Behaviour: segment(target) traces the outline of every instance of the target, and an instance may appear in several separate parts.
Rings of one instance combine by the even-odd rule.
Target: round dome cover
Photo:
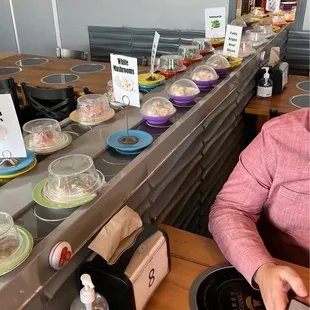
[[[211,44],[209,39],[205,38],[194,38],[192,41],[192,42],[194,46],[198,46],[200,52],[206,52],[214,50]]]
[[[142,108],[141,109],[141,113],[148,116],[159,117],[167,116],[173,114],[175,111],[175,109],[171,102],[167,99],[163,97],[153,97],[146,101]]]
[[[213,68],[207,65],[203,65],[196,67],[193,71],[191,75],[191,79],[197,81],[210,81],[218,79],[218,75],[217,74]]]
[[[107,96],[106,96],[99,94],[87,94],[89,95],[82,96],[77,99],[77,114],[80,120],[92,120],[97,119],[104,116],[110,110]]]
[[[231,25],[243,27],[247,27],[247,26],[246,22],[242,19],[236,19],[232,21],[231,24]]]
[[[254,30],[255,30],[259,32],[261,32],[261,31],[266,35],[270,34],[274,31],[273,30],[272,24],[267,24],[259,23],[254,26]]]
[[[215,69],[225,69],[230,67],[230,65],[226,58],[221,55],[216,54],[212,56],[206,61],[206,65],[207,65]]]
[[[51,201],[68,202],[83,198],[98,191],[102,185],[102,181],[94,165],[91,157],[81,154],[76,154],[72,155],[66,155],[55,160],[48,166],[48,181],[44,189],[45,194]]]
[[[179,49],[178,54],[182,56],[184,60],[195,60],[199,58],[200,54],[199,55],[199,50],[198,46],[190,45],[182,45],[178,47],[180,48]]]
[[[183,59],[181,55],[164,55],[160,57],[160,60],[159,69],[164,71],[171,72],[176,72],[183,68]]]
[[[175,96],[190,96],[198,94],[200,91],[197,85],[192,81],[188,79],[181,79],[172,84],[172,85],[168,91],[168,94]]]
[[[61,134],[61,129],[60,125],[58,121],[53,119],[38,119],[27,122],[23,126],[23,131],[29,134],[30,137],[29,144],[32,148],[37,150],[52,147],[60,143],[63,137]]]
[[[252,22],[252,18],[248,15],[244,14],[246,15],[243,15],[239,18],[242,20],[246,23],[251,23]]]
[[[246,33],[247,38],[253,42],[256,43],[261,42],[265,39],[264,34],[262,31],[251,30],[247,30]]]

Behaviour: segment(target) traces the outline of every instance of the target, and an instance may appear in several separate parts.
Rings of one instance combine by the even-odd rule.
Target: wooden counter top
[[[24,82],[34,87],[49,88],[64,88],[70,85],[75,88],[76,96],[84,95],[83,88],[88,87],[90,91],[101,94],[106,92],[107,82],[112,79],[111,67],[110,63],[93,62],[68,58],[64,59],[35,55],[28,55],[20,54],[3,56],[2,60],[0,52],[0,67],[7,67],[16,66],[16,62],[19,60],[29,58],[45,58],[49,60],[47,63],[36,66],[26,66],[22,67],[22,71],[13,75],[1,76],[1,78],[8,78],[12,76],[19,87],[22,82]],[[61,74],[59,73],[71,74],[75,74],[79,76],[78,80],[74,82],[70,82],[66,84],[46,84],[41,82],[41,79],[52,74]],[[105,69],[97,72],[83,73],[79,73],[71,72],[70,70],[73,66],[80,65],[85,65],[87,64],[97,64],[104,65]],[[139,67],[139,69],[144,70],[148,69],[150,67]]]
[[[170,273],[166,280],[161,284],[147,306],[145,310],[190,310],[189,303],[189,291],[193,282],[199,274],[209,267],[226,262],[226,260],[213,240],[165,225],[161,227],[168,233],[170,242],[172,268]],[[278,262],[294,268],[304,280],[309,292],[309,269],[295,265],[278,261]]]
[[[291,112],[297,109],[297,108],[289,103],[289,99],[293,96],[303,94],[307,94],[307,93],[297,88],[296,84],[300,82],[309,80],[309,77],[303,76],[290,75],[289,78],[288,83],[282,92],[278,95],[274,95],[270,98],[263,99],[259,97],[255,96],[253,97],[245,109],[245,113],[250,114],[261,115],[269,117],[271,109],[275,109],[281,114]]]

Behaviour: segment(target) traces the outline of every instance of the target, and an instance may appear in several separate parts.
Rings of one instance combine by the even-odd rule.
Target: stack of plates
[[[151,73],[147,73],[145,74],[139,74],[138,78],[139,86],[140,90],[148,92],[164,84],[165,82],[165,76],[161,74],[153,74],[154,78],[154,80],[151,80]]]
[[[27,157],[25,158],[18,158],[18,162],[16,165],[8,167],[2,166],[0,166],[0,178],[3,179],[7,179],[14,178],[27,172],[34,168],[36,165],[37,161],[33,152],[27,150]],[[1,161],[4,159],[2,158],[0,160]]]
[[[115,133],[109,136],[106,141],[109,146],[113,148],[119,153],[126,155],[131,155],[138,154],[142,151],[153,142],[153,137],[149,134],[143,131],[137,130],[129,130],[128,132],[124,130]],[[134,137],[137,138],[137,142],[134,144],[125,144],[120,141],[121,137],[127,136],[128,133],[130,137]]]

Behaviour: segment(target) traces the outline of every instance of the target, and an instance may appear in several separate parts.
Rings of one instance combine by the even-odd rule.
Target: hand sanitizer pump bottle
[[[74,300],[71,305],[70,310],[109,310],[108,304],[106,300],[103,296],[98,293],[95,292],[93,283],[92,282],[91,277],[87,274],[83,274],[81,277],[81,281],[83,286],[84,286],[80,291],[80,296],[74,299]]]
[[[272,96],[273,84],[272,80],[270,79],[269,68],[270,67],[264,67],[263,69],[266,71],[262,79],[259,80],[257,88],[257,96],[261,97],[262,98],[269,98]]]

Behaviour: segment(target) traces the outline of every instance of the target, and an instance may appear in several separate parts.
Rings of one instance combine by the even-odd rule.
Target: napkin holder
[[[167,233],[160,229],[148,224],[144,224],[142,230],[137,237],[133,245],[121,255],[114,264],[108,264],[100,255],[96,255],[92,260],[84,263],[81,268],[81,274],[86,273],[91,276],[97,292],[101,294],[107,299],[110,310],[142,310],[157,288],[169,273],[170,269],[170,260],[169,243]]]

